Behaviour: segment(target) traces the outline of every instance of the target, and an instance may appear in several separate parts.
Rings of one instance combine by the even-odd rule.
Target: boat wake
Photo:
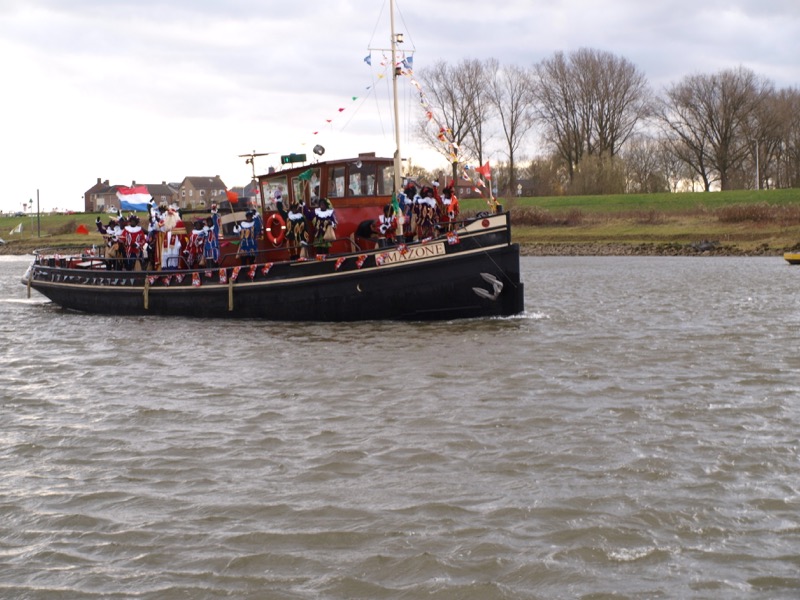
[[[48,304],[52,302],[49,299],[45,298],[18,299],[8,298],[0,299],[0,303],[7,304],[16,304],[35,305]]]

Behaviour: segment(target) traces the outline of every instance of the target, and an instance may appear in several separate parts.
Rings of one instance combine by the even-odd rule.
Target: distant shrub
[[[756,204],[736,204],[719,208],[715,212],[717,218],[720,222],[729,223],[744,223],[748,222],[765,223],[776,223],[784,225],[800,224],[800,206],[794,205],[777,205],[766,203],[758,203]]]
[[[52,227],[47,230],[50,235],[66,235],[75,233],[78,226],[77,221],[73,219],[63,223],[61,225]]]
[[[538,207],[525,207],[517,208],[511,212],[512,220],[512,224],[520,226],[576,226],[582,224],[584,220],[584,215],[580,209],[572,209],[568,211],[559,213],[553,213],[545,209]]]
[[[666,216],[663,212],[653,209],[642,211],[633,211],[629,213],[624,213],[620,215],[623,218],[627,218],[639,224],[646,225],[656,225],[666,223]]]

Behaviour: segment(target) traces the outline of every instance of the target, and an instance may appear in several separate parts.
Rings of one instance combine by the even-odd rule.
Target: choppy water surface
[[[325,325],[98,317],[64,312],[17,284],[28,259],[2,257],[0,272],[0,597],[29,599],[94,598],[324,598],[545,599],[558,598],[800,598],[800,352],[800,270],[774,258],[524,258],[527,314],[521,318],[427,324]]]

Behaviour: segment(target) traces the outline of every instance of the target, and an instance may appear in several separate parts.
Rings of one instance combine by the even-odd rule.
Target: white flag
[[[16,233],[22,233],[23,225],[21,221],[17,226],[10,231],[11,236],[12,235]]]

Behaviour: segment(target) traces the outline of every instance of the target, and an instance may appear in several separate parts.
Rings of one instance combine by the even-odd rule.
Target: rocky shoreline
[[[521,245],[521,255],[526,256],[743,256],[782,256],[784,250],[772,248],[767,245],[763,245],[754,249],[744,250],[735,246],[725,245],[715,242],[701,242],[689,244],[667,243],[647,243],[635,244],[613,243],[554,243],[550,244],[542,243],[527,244]]]
[[[765,244],[754,249],[744,250],[735,246],[706,241],[692,244],[664,243],[649,243],[633,244],[600,242],[590,243],[525,243],[520,245],[521,256],[743,256],[781,256],[785,250],[773,248]],[[0,246],[0,255],[13,255],[22,256],[31,254],[34,247],[29,244],[6,243]]]

